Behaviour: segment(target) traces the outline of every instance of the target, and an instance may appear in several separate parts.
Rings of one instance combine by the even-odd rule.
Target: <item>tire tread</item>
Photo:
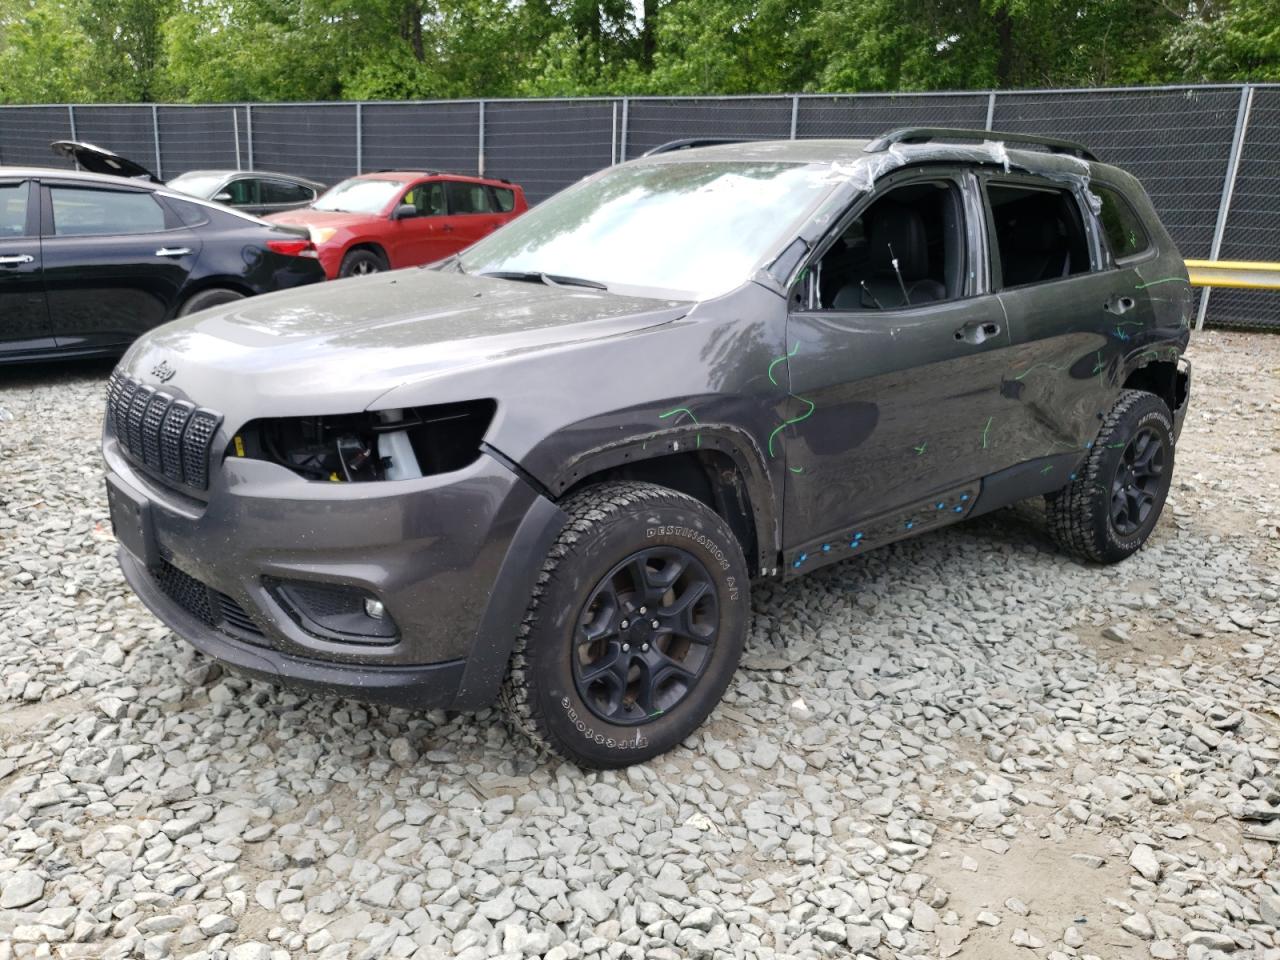
[[[615,517],[632,514],[649,506],[658,504],[705,508],[701,502],[683,493],[656,484],[641,482],[610,482],[587,488],[569,498],[562,506],[568,518],[542,566],[531,595],[530,603],[517,634],[499,699],[514,726],[529,739],[540,753],[553,755],[569,760],[575,759],[559,748],[549,733],[544,717],[529,695],[529,665],[528,646],[531,635],[542,613],[541,607],[560,564],[573,553],[577,544],[603,523]]]

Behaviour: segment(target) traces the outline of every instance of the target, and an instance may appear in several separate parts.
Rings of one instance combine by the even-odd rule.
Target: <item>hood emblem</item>
[[[176,374],[176,370],[169,364],[167,360],[163,360],[151,369],[151,374],[162,383],[168,382]]]

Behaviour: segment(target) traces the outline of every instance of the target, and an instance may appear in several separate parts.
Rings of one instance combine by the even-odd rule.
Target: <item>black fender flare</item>
[[[715,451],[729,456],[746,483],[746,492],[754,523],[758,550],[757,567],[763,575],[775,571],[781,546],[777,501],[763,450],[748,430],[729,424],[684,424],[633,436],[585,451],[570,458],[551,479],[546,488],[556,498],[587,476],[615,467],[695,451]]]

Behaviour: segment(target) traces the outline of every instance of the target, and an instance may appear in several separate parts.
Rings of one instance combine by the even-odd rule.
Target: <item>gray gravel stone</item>
[[[37,960],[41,956],[215,960],[433,960],[446,957],[572,960],[950,957],[999,951],[1062,960],[1123,952],[1115,936],[1159,960],[1271,956],[1280,945],[1275,858],[1280,847],[1280,736],[1266,707],[1280,697],[1280,550],[1273,457],[1280,449],[1280,339],[1214,333],[1195,336],[1196,391],[1179,446],[1175,486],[1153,539],[1135,558],[1113,567],[1078,566],[1047,546],[1037,505],[1022,505],[783,584],[755,586],[745,663],[709,724],[665,757],[628,771],[587,771],[536,756],[489,711],[474,716],[392,710],[291,691],[238,676],[195,653],[148,614],[120,577],[97,453],[105,364],[35,373],[14,369],[0,379],[0,406],[12,415],[0,432],[0,920],[0,960]],[[21,874],[44,878],[30,902],[6,905]]]
[[[16,871],[7,877],[0,875],[0,907],[11,909],[25,907],[38,901],[44,895],[45,881],[38,873],[30,870]]]

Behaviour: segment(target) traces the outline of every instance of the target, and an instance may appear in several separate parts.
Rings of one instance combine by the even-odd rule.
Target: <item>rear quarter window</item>
[[[511,212],[514,208],[514,191],[507,189],[495,187],[490,188],[494,199],[495,209],[499,212]]]
[[[1141,254],[1150,248],[1150,240],[1140,218],[1127,199],[1115,189],[1094,183],[1091,187],[1091,192],[1100,199],[1099,219],[1114,259],[1118,261]]]

